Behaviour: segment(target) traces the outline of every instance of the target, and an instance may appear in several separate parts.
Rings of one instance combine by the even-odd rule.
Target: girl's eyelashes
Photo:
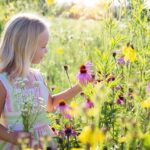
[[[44,46],[40,48],[42,48],[43,49],[48,47],[46,46]]]
[[[47,46],[47,45],[40,47],[43,48],[43,49],[48,47]]]

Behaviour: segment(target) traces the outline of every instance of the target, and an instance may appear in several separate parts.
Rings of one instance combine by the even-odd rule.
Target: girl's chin
[[[33,64],[38,64],[43,60],[38,60],[40,61],[35,61],[31,63]]]
[[[33,61],[32,60],[32,64],[39,64],[43,59],[43,58],[42,56],[39,60]]]

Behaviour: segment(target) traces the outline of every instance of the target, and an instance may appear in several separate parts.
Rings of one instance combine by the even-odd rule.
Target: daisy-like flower
[[[124,97],[123,96],[119,96],[119,98],[117,100],[117,104],[122,105],[124,104]]]
[[[66,136],[76,136],[78,134],[76,132],[71,125],[65,125],[65,127],[64,132]]]
[[[58,131],[53,127],[51,129],[54,135],[57,136],[58,135]]]
[[[68,110],[69,106],[63,101],[61,102],[60,102],[58,106],[55,108],[58,110],[62,113],[64,113],[67,108]]]
[[[84,105],[86,106],[84,107],[88,109],[94,107],[94,104],[91,100],[87,99]]]
[[[104,141],[105,137],[105,136],[101,130],[97,127],[94,127],[94,128],[90,126],[85,126],[87,127],[84,127],[82,131],[78,137],[78,139],[79,139],[81,143],[86,144],[90,144],[91,146],[95,146],[99,143]]]
[[[133,48],[132,46],[128,46],[123,49],[123,53],[125,61],[129,61],[132,62],[136,61],[137,57],[136,59],[136,52]]]
[[[148,99],[141,102],[141,107],[144,108],[150,108],[150,100]]]
[[[68,105],[63,101],[61,102],[60,102],[58,106],[56,108],[59,112],[60,110],[60,112],[64,117],[68,119],[72,119],[72,118],[71,114],[68,113],[70,109],[71,109],[69,105]]]
[[[69,125],[65,125],[65,130],[64,131],[66,135],[66,136],[70,136],[72,132],[72,127]]]
[[[81,84],[85,84],[91,81],[92,79],[92,74],[93,70],[91,69],[93,65],[92,64],[91,62],[87,62],[86,65],[81,65],[80,67],[80,71],[77,75],[77,81],[78,79]]]

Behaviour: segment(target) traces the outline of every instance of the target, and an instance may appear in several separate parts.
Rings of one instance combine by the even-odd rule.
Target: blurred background
[[[49,52],[45,59],[39,66],[34,66],[41,69],[47,81],[48,85],[56,88],[56,91],[63,90],[60,88],[65,88],[70,86],[63,66],[68,64],[68,71],[70,79],[73,85],[76,81],[76,73],[78,72],[79,66],[89,60],[95,59],[94,52],[96,47],[102,50],[109,48],[108,47],[110,38],[106,32],[105,34],[105,29],[111,27],[112,32],[113,31],[111,36],[115,35],[120,32],[121,35],[123,31],[125,37],[129,33],[124,31],[127,26],[128,21],[130,22],[132,16],[132,12],[134,12],[134,15],[139,15],[144,18],[146,16],[148,21],[150,18],[150,0],[110,0],[23,0],[0,0],[0,33],[2,33],[4,27],[10,17],[18,13],[23,12],[31,12],[39,14],[45,17],[51,24],[50,35],[50,39],[48,47],[49,48]],[[115,45],[113,49],[118,49],[122,43],[119,43]],[[123,44],[129,40],[125,39]],[[136,9],[132,6],[137,5]]]

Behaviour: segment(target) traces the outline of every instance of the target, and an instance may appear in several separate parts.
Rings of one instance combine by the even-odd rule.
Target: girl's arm
[[[0,140],[2,140],[16,145],[17,144],[19,143],[17,142],[19,137],[23,135],[20,135],[23,133],[24,138],[28,138],[30,135],[29,133],[19,132],[8,132],[8,129],[1,124],[0,125]],[[1,115],[3,111],[5,103],[6,94],[6,90],[0,80],[0,117],[1,119]]]
[[[49,97],[47,109],[49,113],[50,112],[54,110],[52,109],[62,101],[66,101],[66,102],[75,96],[82,90],[79,84],[77,84],[73,86],[73,87],[66,90],[57,94],[51,96],[50,94]]]
[[[0,139],[8,142],[14,143],[13,139],[14,141],[14,138],[11,133],[8,133],[8,129],[4,127],[4,126],[0,124]],[[0,81],[0,92],[1,90],[0,95],[0,115],[1,117],[2,112],[4,108],[5,101],[6,95],[6,91],[2,83]]]

